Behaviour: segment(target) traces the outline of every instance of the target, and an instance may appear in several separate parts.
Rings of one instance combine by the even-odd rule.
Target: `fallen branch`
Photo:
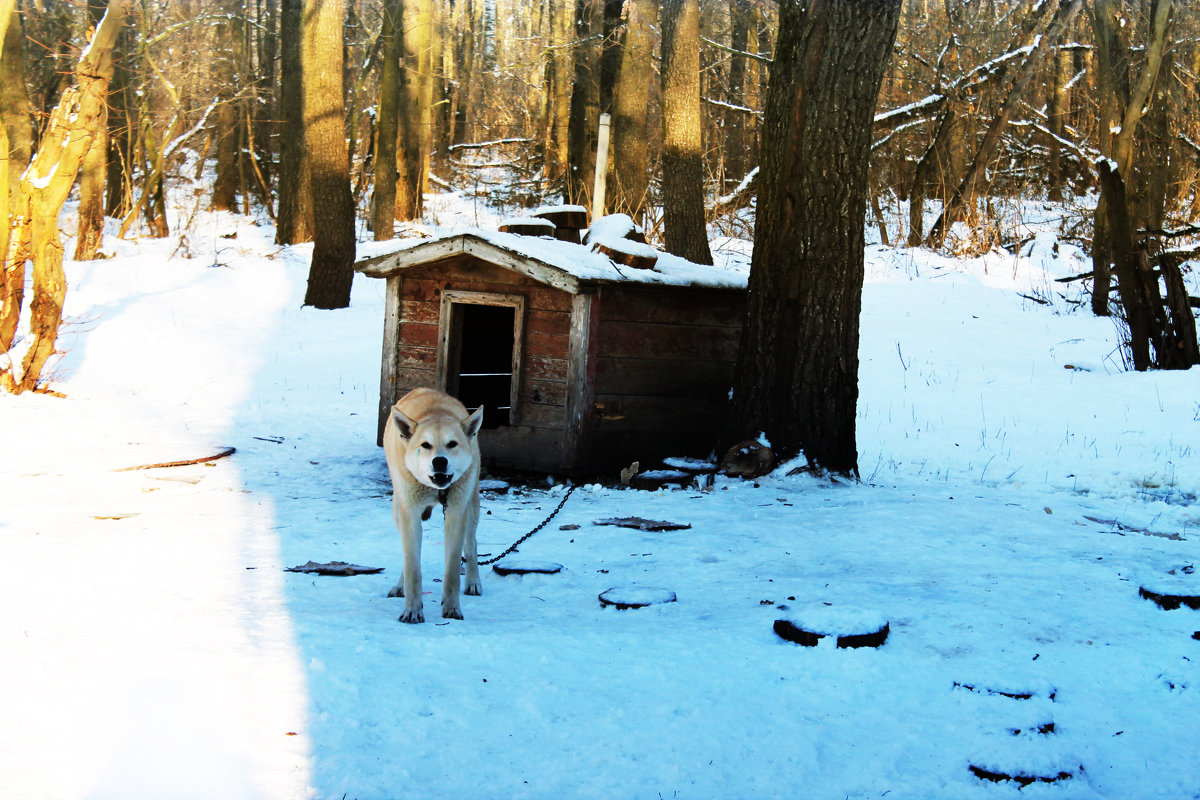
[[[193,465],[215,461],[230,456],[236,452],[236,448],[232,447],[226,447],[216,454],[187,460],[165,462],[121,468],[113,471],[119,472],[177,467]]]

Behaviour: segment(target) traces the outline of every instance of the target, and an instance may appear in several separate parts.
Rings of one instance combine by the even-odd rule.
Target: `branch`
[[[700,40],[722,51],[752,59],[767,64],[772,64],[772,58],[768,56],[735,49],[722,44],[701,35]]]

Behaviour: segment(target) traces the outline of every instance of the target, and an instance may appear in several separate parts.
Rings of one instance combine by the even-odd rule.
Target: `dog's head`
[[[481,405],[464,422],[450,415],[438,415],[418,420],[411,419],[398,409],[393,409],[392,418],[405,442],[405,465],[416,480],[430,488],[445,490],[473,465],[475,440],[481,427],[483,410]]]

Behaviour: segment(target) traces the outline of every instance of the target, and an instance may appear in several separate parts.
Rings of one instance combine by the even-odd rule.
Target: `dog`
[[[443,619],[464,619],[460,607],[460,562],[465,555],[466,569],[465,595],[479,596],[482,592],[478,566],[476,531],[480,508],[479,489],[480,455],[478,436],[483,417],[482,405],[470,414],[461,402],[442,391],[418,387],[394,404],[384,434],[384,450],[393,486],[392,516],[402,539],[404,563],[402,576],[387,596],[405,598],[405,608],[398,620],[407,623],[424,623],[421,568],[422,521],[430,518],[434,505],[440,501],[444,508],[445,559],[441,606]]]

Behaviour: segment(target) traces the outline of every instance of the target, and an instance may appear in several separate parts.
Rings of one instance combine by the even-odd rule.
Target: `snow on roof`
[[[535,237],[471,228],[427,239],[359,243],[355,269],[371,277],[383,278],[463,253],[495,263],[571,293],[578,293],[584,284],[627,283],[731,289],[743,289],[747,286],[748,266],[733,263],[729,267],[700,265],[661,251],[654,269],[635,269],[614,264],[607,256],[593,251],[587,246],[545,237]]]

